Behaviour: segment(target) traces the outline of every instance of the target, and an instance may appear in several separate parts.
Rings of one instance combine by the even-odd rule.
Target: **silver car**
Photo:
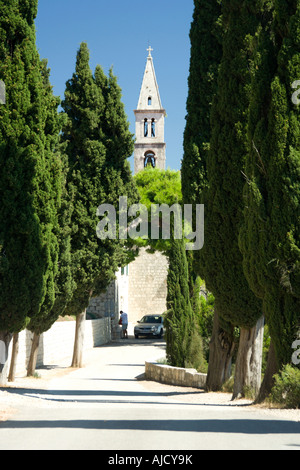
[[[163,326],[163,317],[160,315],[145,315],[141,320],[136,323],[138,323],[134,328],[134,335],[136,339],[140,336],[153,336],[161,338],[162,337],[164,333]]]

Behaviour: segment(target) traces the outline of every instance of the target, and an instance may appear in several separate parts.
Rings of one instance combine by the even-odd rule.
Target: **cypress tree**
[[[211,126],[210,119],[212,103],[218,87],[217,77],[222,55],[222,47],[223,29],[221,12],[221,0],[194,0],[194,13],[190,31],[191,51],[188,87],[186,126],[184,134],[184,154],[182,162],[182,184],[183,204],[198,204],[205,203],[205,196],[208,186],[208,177],[207,172],[211,135]],[[216,305],[215,312],[215,326],[211,341],[210,354],[210,366],[208,378],[209,388],[217,390],[227,375],[225,371],[229,369],[233,347],[232,327],[223,320],[221,326],[218,317],[218,310]],[[191,278],[196,278],[198,274],[205,279],[206,275],[201,252],[193,252],[191,264]],[[207,217],[207,209],[205,205],[205,222]],[[213,371],[217,378],[212,377],[211,371]]]
[[[126,196],[128,206],[138,202],[139,200],[139,193],[132,175],[128,158],[132,155],[134,148],[134,135],[129,132],[129,124],[122,101],[122,91],[117,81],[117,77],[113,73],[111,68],[107,77],[105,77],[100,66],[97,66],[95,72],[95,81],[105,100],[105,112],[101,121],[104,143],[106,152],[106,156],[102,173],[102,182],[106,196],[105,201],[115,206],[117,215],[119,215],[117,210],[120,196]],[[124,241],[114,243],[114,254],[119,265],[124,265],[133,260],[137,254],[136,248],[128,238],[125,243]],[[118,216],[117,218],[117,234],[118,232]]]
[[[72,275],[76,286],[71,300],[67,306],[65,313],[76,315],[78,328],[84,318],[84,313],[92,296],[97,296],[107,288],[119,266],[126,261],[127,251],[118,240],[101,240],[97,238],[96,229],[98,222],[97,209],[102,203],[115,204],[120,196],[126,196],[126,191],[136,194],[132,189],[133,183],[126,159],[132,154],[134,144],[120,102],[121,94],[111,73],[110,80],[106,78],[99,65],[96,69],[94,77],[89,67],[89,51],[86,43],[82,43],[77,55],[76,70],[71,80],[67,82],[64,100],[62,106],[68,117],[68,121],[63,130],[62,140],[66,146],[66,153],[68,157],[69,169],[67,185],[72,198],[73,209],[71,228]],[[77,346],[77,338],[81,337],[80,328],[77,329],[72,366],[81,366],[81,353]]]
[[[237,361],[235,397],[241,394],[245,385],[251,385],[258,389],[260,382],[260,374],[255,374],[257,380],[252,381],[251,372],[252,365],[246,360],[252,356],[244,352],[252,346],[251,341],[244,343],[243,338],[253,335],[248,331],[255,327],[258,320],[263,326],[261,301],[253,294],[244,275],[242,255],[239,249],[238,238],[244,203],[242,195],[244,183],[245,160],[248,148],[247,131],[248,111],[251,87],[251,76],[249,72],[249,63],[252,52],[249,46],[250,38],[255,35],[259,26],[260,13],[255,2],[246,1],[226,0],[222,4],[224,34],[223,41],[223,52],[218,79],[218,90],[213,102],[211,114],[211,123],[212,131],[208,164],[208,188],[204,195],[206,212],[205,225],[205,245],[199,256],[207,288],[215,295],[215,306],[223,326],[225,321],[230,333],[235,326],[242,328],[239,346],[243,352],[241,361]],[[259,370],[259,365],[253,365],[253,371]]]
[[[292,86],[300,76],[299,48],[300,2],[274,1],[274,18],[272,31],[262,31],[257,49],[256,65],[249,119],[249,141],[251,145],[247,161],[245,193],[246,204],[244,213],[245,217],[240,237],[240,245],[244,258],[244,269],[251,288],[262,299],[272,341],[271,351],[275,351],[275,362],[264,388],[264,395],[270,392],[273,374],[285,364],[291,362],[292,346],[299,328],[300,306],[299,276],[300,230],[299,220],[300,180],[300,122],[298,105],[293,103],[292,96],[294,92]]]
[[[37,316],[49,290],[53,269],[51,258],[57,247],[57,242],[53,228],[56,222],[56,203],[59,198],[59,162],[52,160],[48,162],[47,141],[47,109],[49,105],[45,92],[40,59],[36,48],[34,22],[37,12],[37,0],[17,1],[9,0],[0,2],[0,75],[6,86],[6,104],[0,107],[0,192],[1,196],[0,217],[0,340],[6,344],[4,358],[7,359],[7,349],[12,333],[22,330],[29,319]],[[6,379],[2,363],[2,382]]]
[[[167,312],[165,320],[166,334],[166,353],[168,361],[172,366],[181,367],[193,367],[199,369],[204,366],[204,361],[202,351],[202,341],[200,333],[192,307],[190,299],[188,264],[185,249],[185,243],[182,239],[176,240],[172,234],[168,252],[169,258],[169,267],[167,281]]]
[[[54,180],[52,186],[48,189],[61,196],[56,201],[56,208],[57,217],[52,221],[53,231],[56,238],[56,242],[51,253],[52,267],[47,286],[47,291],[45,299],[42,305],[38,316],[31,319],[26,328],[34,333],[27,374],[30,376],[34,374],[36,363],[40,335],[51,328],[53,324],[64,311],[67,304],[71,299],[73,287],[71,269],[70,236],[70,224],[72,209],[66,187],[66,180],[68,168],[66,159],[59,142],[60,132],[63,120],[63,116],[58,114],[58,106],[60,99],[53,96],[52,89],[49,79],[50,71],[47,67],[47,62],[42,60],[42,74],[44,79],[45,95],[48,100],[48,105],[45,131],[46,137],[47,161],[51,168]]]
[[[181,169],[182,175],[182,184],[183,202],[187,204],[199,204],[202,199],[202,194],[207,185],[207,163],[211,132],[210,121],[210,114],[212,101],[217,89],[217,80],[218,70],[222,55],[221,0],[194,0],[194,10],[190,33],[191,51],[188,84],[188,89],[186,125],[184,133],[184,152]]]
[[[105,159],[105,148],[103,143],[102,130],[100,125],[101,115],[104,111],[104,99],[97,88],[89,64],[89,52],[87,46],[84,42],[78,51],[76,63],[76,71],[66,85],[65,97],[62,106],[68,118],[63,129],[62,139],[68,159],[69,170],[67,180],[67,186],[74,210],[72,215],[71,232],[72,242],[71,246],[72,258],[72,270],[76,287],[73,297],[67,308],[69,314],[77,315],[85,310],[93,291],[94,280],[98,271],[98,243],[96,237],[96,228],[97,224],[96,211],[105,196],[101,179],[101,173]]]

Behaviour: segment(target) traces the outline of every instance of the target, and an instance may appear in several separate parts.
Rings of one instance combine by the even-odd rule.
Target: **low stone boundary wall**
[[[167,384],[188,387],[203,389],[205,388],[207,374],[198,373],[195,369],[189,369],[179,368],[161,364],[145,362],[145,379]]]
[[[46,332],[41,335],[38,353],[37,363],[37,367],[48,365],[59,365],[67,363],[71,365],[75,335],[75,321],[58,321]],[[111,322],[110,318],[100,318],[102,319],[89,320],[85,320],[84,346],[84,351],[109,343],[111,340]],[[19,351],[16,366],[16,375],[26,375],[28,362],[30,355],[33,334],[27,330],[23,330],[19,335]],[[9,354],[9,362],[11,357],[12,342],[11,342]]]

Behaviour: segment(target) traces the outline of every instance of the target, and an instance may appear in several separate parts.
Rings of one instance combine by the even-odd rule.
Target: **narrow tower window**
[[[148,122],[147,118],[145,118],[144,123],[144,137],[147,137],[148,135]]]
[[[151,136],[154,137],[155,137],[156,130],[155,127],[155,119],[152,119],[151,126]]]
[[[152,104],[152,97],[150,97],[152,96],[148,97],[148,106],[151,106]]]

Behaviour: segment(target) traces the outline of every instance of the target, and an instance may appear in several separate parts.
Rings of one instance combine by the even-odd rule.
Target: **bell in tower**
[[[166,147],[164,135],[164,124],[166,115],[166,111],[162,106],[151,52],[154,50],[149,46],[147,61],[137,108],[134,112],[136,125],[136,139],[134,155],[134,170],[135,174],[142,170],[149,165],[154,168],[156,167],[165,170],[166,164]]]

